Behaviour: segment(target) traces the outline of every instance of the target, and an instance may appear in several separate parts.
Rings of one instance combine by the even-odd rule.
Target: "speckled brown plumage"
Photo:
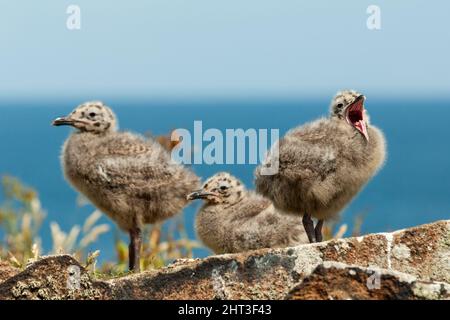
[[[384,136],[380,130],[369,123],[369,118],[363,106],[364,97],[355,91],[343,91],[335,96],[332,102],[330,116],[326,118],[322,118],[290,130],[279,142],[279,172],[274,175],[262,175],[261,166],[255,170],[255,182],[257,192],[271,199],[277,208],[288,213],[315,217],[319,219],[320,227],[323,219],[334,218],[375,174],[381,167],[385,160],[386,149]],[[314,235],[312,241],[321,240],[321,233]],[[273,163],[274,159],[268,158],[266,162]],[[272,158],[277,154],[272,150]],[[352,112],[359,111],[354,117]]]
[[[157,142],[129,132],[120,132],[116,130],[116,118],[111,109],[100,102],[93,101],[80,105],[67,117],[59,118],[54,121],[54,125],[71,125],[79,130],[72,133],[64,144],[61,156],[61,160],[65,177],[73,187],[83,194],[97,207],[115,221],[121,229],[129,232],[131,237],[130,254],[130,269],[139,269],[140,232],[143,225],[167,219],[182,211],[187,204],[186,195],[199,185],[199,180],[195,174],[180,165],[171,162],[169,153],[162,148]]]
[[[309,242],[301,225],[301,217],[286,216],[277,212],[270,200],[262,197],[253,192],[247,190],[239,180],[227,173],[222,172],[215,175],[207,180],[201,190],[194,192],[187,197],[191,199],[202,199],[206,200],[196,216],[196,231],[203,243],[216,253],[234,253],[263,248],[286,247]]]

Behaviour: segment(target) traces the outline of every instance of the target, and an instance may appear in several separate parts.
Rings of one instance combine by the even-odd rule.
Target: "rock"
[[[420,281],[410,275],[385,269],[375,268],[365,268],[334,262],[325,262],[317,267],[311,274],[301,281],[301,283],[293,288],[288,295],[286,299],[295,300],[345,300],[352,299],[365,300],[369,299],[386,300],[399,299],[403,300],[442,299],[450,299],[450,285],[442,282],[428,282]]]
[[[66,255],[46,257],[30,265],[23,271],[0,284],[0,299],[30,299],[34,298],[51,299],[253,299],[283,299],[287,296],[299,298],[344,298],[439,299],[448,298],[448,284],[450,280],[450,221],[441,221],[391,233],[373,234],[362,237],[336,240],[284,249],[265,249],[236,254],[213,256],[203,259],[191,259],[181,260],[158,271],[149,271],[106,281],[96,281],[71,257]],[[365,285],[369,271],[380,270],[383,291],[368,291]],[[80,284],[78,288],[69,288],[68,280],[73,279],[75,270],[79,270]],[[321,281],[326,284],[318,292]],[[339,288],[333,281],[342,284]],[[338,292],[340,287],[345,289]]]
[[[17,274],[0,284],[0,300],[5,299],[43,299],[47,300],[60,299],[104,299],[108,297],[109,287],[106,283],[92,281],[84,268],[72,257],[67,255],[52,256],[44,257],[38,261],[31,264],[22,272]]]
[[[0,261],[0,283],[1,283],[11,277],[20,272],[20,270],[19,269],[12,266],[8,263],[4,261]]]
[[[435,281],[450,282],[450,220],[446,220],[398,231],[391,233],[384,233],[368,235],[363,237],[334,240],[328,242],[322,245],[320,249],[324,261],[335,261],[365,267],[376,266],[378,267],[410,274],[415,276],[422,280],[429,281]]]

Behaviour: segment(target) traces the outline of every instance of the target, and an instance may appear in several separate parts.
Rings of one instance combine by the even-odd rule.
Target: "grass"
[[[108,277],[126,274],[128,265],[128,244],[121,239],[117,231],[114,245],[116,253],[116,260],[104,262],[101,266],[97,266],[97,258],[101,251],[88,252],[88,247],[94,247],[101,235],[111,231],[108,224],[97,224],[102,214],[97,209],[86,219],[82,225],[73,225],[69,231],[63,231],[57,222],[51,221],[49,225],[49,230],[43,230],[42,226],[47,214],[42,207],[36,191],[20,182],[16,177],[4,176],[1,181],[1,185],[4,201],[0,205],[0,234],[3,238],[0,242],[0,260],[9,261],[14,267],[23,268],[29,263],[38,259],[43,254],[40,232],[50,232],[52,239],[52,249],[44,254],[71,254],[79,261],[85,261],[84,264],[91,272],[100,277]],[[195,240],[189,239],[185,230],[183,217],[179,216],[166,222],[166,226],[159,224],[146,227],[143,232],[143,246],[141,256],[141,266],[143,270],[156,269],[164,266],[176,258],[193,258],[193,249],[202,247],[200,243]]]

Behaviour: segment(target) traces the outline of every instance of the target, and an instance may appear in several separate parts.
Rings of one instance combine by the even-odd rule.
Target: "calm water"
[[[413,101],[397,99],[369,99],[366,104],[373,122],[383,129],[388,141],[388,160],[385,167],[343,213],[343,221],[351,225],[356,214],[367,213],[362,229],[364,233],[387,231],[429,222],[450,217],[450,127],[447,122],[450,117],[450,102],[444,99]],[[48,223],[56,220],[66,232],[73,224],[81,224],[93,210],[91,206],[80,207],[76,205],[76,194],[63,179],[59,162],[60,147],[71,130],[67,128],[55,128],[50,126],[51,119],[67,113],[81,100],[76,101],[27,103],[1,103],[0,108],[0,174],[6,173],[19,177],[22,181],[38,190],[42,203],[48,214],[42,233],[44,248],[50,249],[51,240]],[[292,127],[315,118],[327,112],[328,100],[300,100],[260,101],[217,101],[180,103],[176,102],[132,102],[108,100],[108,104],[113,106],[120,120],[120,128],[142,133],[150,131],[154,134],[165,134],[175,128],[193,129],[193,120],[203,120],[203,128],[279,128],[281,135]],[[194,165],[193,168],[203,179],[221,170],[229,171],[243,180],[251,188],[254,165],[224,165],[220,166]],[[113,246],[114,230],[101,237],[97,246],[102,252],[102,259],[113,258]],[[193,217],[199,204],[195,204],[184,211],[189,235],[194,238]],[[206,255],[207,251],[197,251],[197,256]],[[107,217],[103,217],[102,222],[110,223]]]

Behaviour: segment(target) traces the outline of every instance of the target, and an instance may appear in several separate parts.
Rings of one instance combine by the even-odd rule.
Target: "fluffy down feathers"
[[[102,104],[92,104],[86,103],[79,107],[67,117],[55,119],[56,125],[69,123],[80,130],[71,134],[63,146],[61,158],[64,174],[67,179],[77,190],[85,195],[93,204],[110,217],[124,230],[129,230],[137,224],[140,228],[144,223],[152,223],[169,218],[178,213],[187,205],[186,194],[199,186],[199,179],[195,174],[182,166],[171,162],[169,153],[156,142],[128,132],[116,132],[113,125],[107,125],[109,121],[115,121],[114,117],[110,120],[107,115],[112,114],[107,107]],[[99,127],[108,128],[99,133]],[[98,115],[89,118],[95,111]],[[94,124],[98,122],[102,124],[98,126]]]
[[[201,208],[196,217],[196,228],[199,238],[216,253],[233,253],[262,248],[284,247],[293,246],[308,242],[307,238],[301,225],[301,218],[282,215],[277,211],[269,200],[245,189],[243,185],[235,178],[225,173],[219,173],[205,183],[203,189],[215,194],[223,200],[216,201],[211,196]],[[223,182],[219,182],[224,178],[230,182],[227,190],[223,189]]]
[[[322,118],[289,131],[279,142],[279,172],[274,175],[262,175],[260,166],[255,171],[255,182],[257,192],[271,199],[277,208],[286,212],[301,215],[307,213],[319,219],[326,219],[335,217],[376,173],[384,163],[386,150],[385,140],[381,131],[373,125],[368,125],[368,141],[339,114],[332,113],[329,118]]]

